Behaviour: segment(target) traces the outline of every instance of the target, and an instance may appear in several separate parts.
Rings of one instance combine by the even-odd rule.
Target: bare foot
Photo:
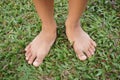
[[[73,47],[75,52],[76,52],[77,55],[80,60],[86,60],[88,56],[89,57],[90,57],[94,54],[96,45],[95,41],[92,40],[88,34],[84,31],[83,30],[80,26],[80,25],[79,21],[77,24],[68,23],[67,21],[66,26],[66,34],[68,38],[68,39],[72,44],[73,42]]]
[[[48,29],[46,30],[42,30],[35,38],[25,49],[26,53],[25,52],[26,59],[30,65],[31,64],[33,63],[34,66],[38,67],[43,61],[43,60],[48,53],[56,38],[56,29]]]

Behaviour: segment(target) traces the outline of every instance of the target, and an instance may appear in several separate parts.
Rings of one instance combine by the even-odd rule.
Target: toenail
[[[85,56],[80,56],[81,59],[84,60],[88,57]]]
[[[39,67],[39,63],[38,62],[34,62],[33,65],[37,67],[38,65]]]
[[[91,53],[94,54],[94,52]]]
[[[28,64],[31,64],[31,61],[28,61]]]
[[[37,67],[43,62],[38,62],[36,61],[32,64],[36,67]]]
[[[28,57],[26,57],[26,60],[28,60]]]
[[[26,52],[25,55],[26,56],[27,56]]]

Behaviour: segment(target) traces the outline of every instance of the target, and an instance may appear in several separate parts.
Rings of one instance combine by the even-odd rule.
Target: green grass
[[[120,80],[120,10],[120,1],[116,0],[115,4],[112,4],[110,0],[93,0],[89,1],[89,3],[87,7],[87,9],[81,19],[82,26],[85,31],[89,33],[89,34],[96,42],[98,46],[94,56],[87,60],[83,62],[78,59],[75,54],[73,50],[70,46],[65,34],[64,23],[65,20],[67,15],[67,0],[55,0],[55,18],[57,22],[58,26],[58,38],[47,57],[45,59],[43,64],[37,68],[31,65],[28,65],[26,61],[25,62],[24,50],[25,46],[34,39],[34,37],[38,34],[41,29],[41,23],[38,16],[36,12],[33,4],[31,0],[1,0],[0,3],[0,80]]]

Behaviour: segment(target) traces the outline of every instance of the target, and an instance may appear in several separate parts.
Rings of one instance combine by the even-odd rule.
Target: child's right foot
[[[45,29],[44,31],[44,29],[38,34],[40,35],[36,35],[38,36],[25,48],[26,54],[25,52],[26,59],[30,65],[31,64],[33,63],[34,66],[38,67],[43,61],[43,60],[48,53],[56,38],[56,25],[52,25],[52,26],[51,30],[49,27],[49,29]]]

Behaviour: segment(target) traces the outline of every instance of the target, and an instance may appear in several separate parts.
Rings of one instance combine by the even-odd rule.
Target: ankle
[[[48,25],[46,26],[51,25],[56,25],[56,21],[54,19],[52,20],[48,20],[44,21],[46,20],[42,21],[42,25]]]
[[[41,32],[44,32],[42,33],[50,35],[53,34],[57,34],[57,29],[55,28],[50,28],[52,29],[48,28],[50,29],[44,28],[42,28]]]
[[[78,25],[79,22],[73,22],[68,20],[67,19],[65,23],[66,29],[66,31],[70,31],[73,30],[78,27],[79,23]]]
[[[49,33],[56,33],[57,27],[55,20],[54,22],[48,23],[43,22],[42,25],[42,31]]]
[[[73,29],[79,25],[80,24],[79,20],[77,21],[75,21],[67,19],[65,23],[66,29]]]
[[[67,19],[65,23],[66,27],[66,34],[70,34],[78,31],[82,32],[83,30],[81,27],[80,21],[72,22],[68,20]]]

